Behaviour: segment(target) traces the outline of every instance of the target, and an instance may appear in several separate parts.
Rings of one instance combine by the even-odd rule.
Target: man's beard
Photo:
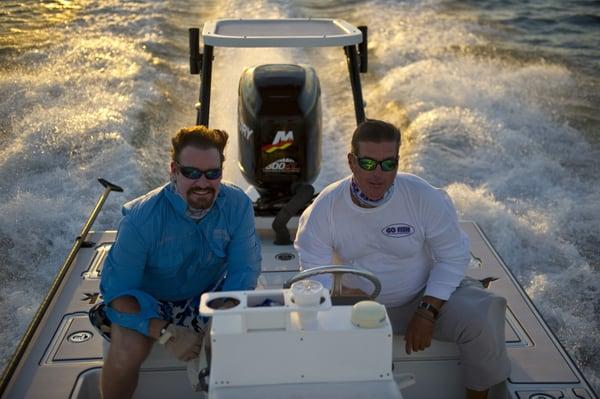
[[[186,195],[186,199],[189,207],[193,209],[198,210],[207,209],[211,207],[214,201],[215,197],[215,191],[212,187],[208,187],[203,189],[193,188],[189,189]],[[200,192],[204,191],[208,191],[210,193],[205,193],[202,197],[198,197],[192,194],[197,191]]]

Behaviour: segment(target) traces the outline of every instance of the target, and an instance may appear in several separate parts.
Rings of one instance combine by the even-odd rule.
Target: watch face
[[[438,313],[438,311],[434,306],[430,304],[425,302],[421,302],[419,305],[419,308],[422,309],[429,311],[435,316],[433,317],[437,317]]]
[[[159,335],[162,336],[167,330],[167,329],[171,323],[169,322],[167,322],[160,330]]]
[[[158,340],[159,344],[165,345],[163,344],[165,344],[171,339],[172,335],[170,332],[165,330],[164,333],[161,330],[161,334]]]

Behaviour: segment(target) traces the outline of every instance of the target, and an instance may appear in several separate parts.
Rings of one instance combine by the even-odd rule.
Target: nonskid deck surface
[[[95,244],[89,248],[82,248],[43,320],[5,393],[1,398],[99,398],[98,384],[102,361],[103,341],[90,324],[87,317],[87,310],[100,300],[98,283],[104,259],[117,233],[110,231],[91,233],[87,239]],[[493,396],[516,398],[594,398],[588,385],[552,334],[506,267],[495,253],[476,224],[471,222],[461,222],[470,239],[472,248],[472,260],[467,274],[475,278],[498,277],[488,289],[507,298],[506,341],[512,367],[510,378],[505,387],[498,387]],[[417,383],[402,391],[405,398],[439,398],[442,391],[445,398],[461,398],[464,394],[458,370],[458,353],[455,345],[436,341],[425,351],[408,355],[404,354],[402,337],[394,337],[394,373],[413,373]],[[185,398],[202,397],[190,389],[183,363],[175,361],[159,351],[153,354],[142,370],[137,394],[138,398],[170,397]],[[272,244],[274,235],[270,227],[273,218],[257,217],[257,228],[262,240],[262,270],[257,289],[281,288],[283,283],[299,271],[297,254],[292,246],[276,246]],[[289,225],[298,225],[295,217]]]

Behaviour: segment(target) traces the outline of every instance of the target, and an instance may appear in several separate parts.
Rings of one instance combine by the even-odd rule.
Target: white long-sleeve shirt
[[[399,306],[409,301],[425,287],[425,294],[444,300],[448,299],[463,278],[470,258],[468,237],[460,228],[455,209],[448,195],[442,190],[434,187],[422,179],[411,174],[399,173],[394,182],[392,198],[376,208],[361,208],[352,201],[350,190],[351,177],[345,178],[326,187],[301,216],[295,243],[303,269],[336,263],[359,266],[372,272],[380,279],[383,288],[377,300],[388,306]],[[361,278],[344,279],[344,284],[370,292],[368,283]]]

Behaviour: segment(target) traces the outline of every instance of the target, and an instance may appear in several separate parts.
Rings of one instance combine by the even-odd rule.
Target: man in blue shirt
[[[171,182],[125,204],[117,236],[104,265],[100,287],[105,305],[102,312],[110,321],[110,347],[104,362],[102,377],[103,399],[131,397],[136,389],[140,367],[156,340],[181,360],[189,360],[199,355],[204,330],[198,316],[199,296],[204,292],[219,288],[223,290],[246,290],[255,288],[260,268],[260,244],[256,237],[252,202],[238,187],[221,182],[224,150],[229,135],[223,131],[196,126],[180,130],[172,140]]]

